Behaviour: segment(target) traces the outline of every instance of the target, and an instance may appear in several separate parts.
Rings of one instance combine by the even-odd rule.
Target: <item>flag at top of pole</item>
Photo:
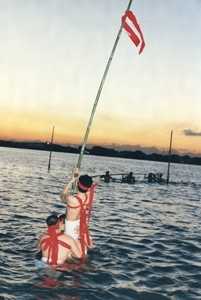
[[[132,12],[133,11],[127,10],[123,16],[122,17],[122,21],[123,27],[129,36],[131,40],[132,40],[136,47],[138,47],[141,41],[141,43],[139,53],[140,54],[143,50],[145,46],[145,44],[142,32],[136,18]]]

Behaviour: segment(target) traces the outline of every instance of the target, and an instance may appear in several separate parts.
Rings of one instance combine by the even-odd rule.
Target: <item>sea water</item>
[[[165,179],[167,175],[167,164],[163,163],[115,158],[88,156],[83,157],[80,174],[101,175],[108,171],[115,174],[134,172],[136,184],[126,184],[120,182],[121,176],[115,175],[116,180],[109,183],[102,182],[98,176],[93,179],[99,183],[95,193],[90,228],[96,248],[89,252],[86,261],[73,260],[67,263],[63,269],[57,270],[47,267],[35,258],[37,252],[35,247],[38,238],[46,229],[45,218],[52,213],[61,214],[65,212],[65,206],[61,201],[59,195],[70,178],[72,169],[77,163],[78,155],[66,153],[52,153],[50,173],[48,170],[49,152],[6,148],[0,148],[0,209],[1,213],[0,226],[0,299],[39,300],[49,299],[86,300],[106,299],[137,300],[201,299],[201,204],[200,200],[201,190],[201,167],[181,164],[170,164],[170,184],[147,183],[144,177],[145,173],[153,172],[164,173]]]

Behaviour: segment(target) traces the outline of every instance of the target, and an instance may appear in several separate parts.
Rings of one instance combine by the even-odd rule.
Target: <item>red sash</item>
[[[47,233],[45,233],[49,236],[45,238],[41,241],[41,245],[44,244],[43,252],[44,251],[48,249],[48,254],[47,263],[53,265],[57,264],[58,258],[58,251],[59,245],[60,245],[68,249],[71,249],[71,246],[64,242],[58,239],[59,236],[64,235],[61,233],[56,233],[55,228],[53,228],[49,227]]]
[[[97,182],[96,184],[92,185],[89,190],[90,191],[90,195],[88,207],[88,216],[86,215],[86,211],[84,207],[85,205],[86,207],[87,198],[87,194],[85,200],[83,204],[82,201],[77,195],[76,197],[79,202],[81,210],[80,213],[80,240],[82,253],[82,257],[84,258],[86,257],[85,250],[85,237],[86,235],[86,240],[88,245],[90,245],[90,240],[89,231],[88,227],[91,215],[92,209],[93,200],[94,190],[96,186],[98,186]]]

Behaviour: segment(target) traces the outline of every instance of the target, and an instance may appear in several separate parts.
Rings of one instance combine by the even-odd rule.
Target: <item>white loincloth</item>
[[[77,241],[79,237],[79,233],[75,233],[77,232],[77,226],[78,228],[80,224],[80,220],[79,219],[74,221],[69,221],[65,220],[65,229],[64,233],[69,235],[76,241]]]

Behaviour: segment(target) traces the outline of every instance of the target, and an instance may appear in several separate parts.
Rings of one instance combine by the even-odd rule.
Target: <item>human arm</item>
[[[36,244],[36,248],[37,250],[41,250],[41,242],[43,235],[41,235]]]
[[[82,256],[81,252],[77,244],[73,238],[69,236],[70,242],[67,242],[70,244],[71,248],[71,253],[73,257],[77,258],[81,258]]]
[[[93,242],[91,237],[89,237],[89,243],[88,243],[85,235],[85,243],[87,247],[87,248],[92,249],[96,248],[95,247],[94,243]]]
[[[115,177],[114,179],[111,175],[110,178],[111,179],[113,180],[111,181],[115,181]]]
[[[72,172],[71,178],[69,182],[65,187],[61,193],[60,195],[60,199],[65,203],[67,203],[67,196],[69,195],[69,191],[71,186],[75,180],[77,180],[78,168],[74,168]]]

